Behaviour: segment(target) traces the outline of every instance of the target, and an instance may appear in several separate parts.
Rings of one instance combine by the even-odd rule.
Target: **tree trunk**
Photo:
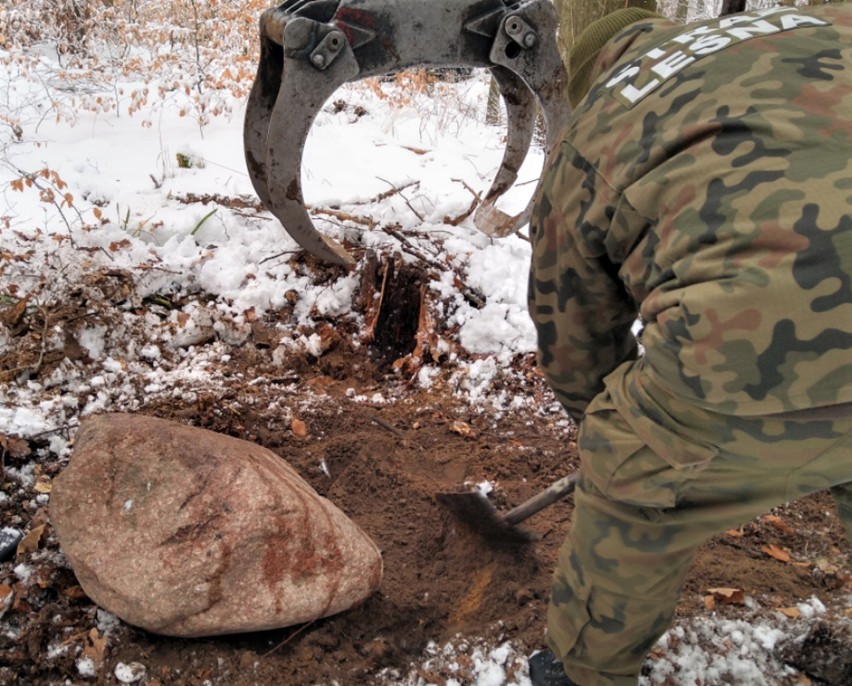
[[[720,16],[724,16],[745,11],[746,5],[746,0],[723,0],[722,6],[720,12]]]
[[[563,59],[567,63],[567,56],[577,36],[591,23],[616,10],[628,7],[634,7],[656,11],[656,0],[604,0],[600,1],[582,0],[554,0],[559,16],[559,30],[558,41],[559,51]]]

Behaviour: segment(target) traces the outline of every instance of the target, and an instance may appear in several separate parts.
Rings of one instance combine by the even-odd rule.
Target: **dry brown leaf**
[[[50,520],[49,511],[48,507],[39,507],[38,509],[32,517],[30,524],[31,528],[35,528],[44,525],[48,524]]]
[[[454,420],[450,426],[451,431],[462,436],[470,436],[474,434],[474,430],[467,423],[460,420]]]
[[[102,666],[107,646],[108,640],[106,636],[101,636],[96,628],[92,628],[88,635],[87,640],[82,652],[82,656],[90,658],[95,664],[98,669]]]
[[[784,607],[782,608],[778,608],[779,611],[786,616],[794,619],[799,617],[801,613],[799,609],[795,607]]]
[[[840,571],[840,566],[833,561],[826,558],[818,558],[815,563],[816,568],[825,574],[832,575],[837,575]]]
[[[80,585],[73,585],[66,588],[61,591],[61,595],[71,599],[77,600],[84,599],[88,597],[85,592]]]
[[[28,457],[31,452],[28,442],[16,436],[12,436],[4,434],[0,434],[0,449],[4,453],[9,455],[15,459],[22,459]]]
[[[45,532],[46,524],[42,524],[30,530],[18,544],[16,554],[19,558],[25,555],[26,553],[38,550],[41,540]]]
[[[293,418],[291,421],[291,432],[298,437],[306,437],[308,434],[308,430],[307,426],[305,422],[297,418]]]
[[[763,546],[761,550],[767,555],[782,562],[789,563],[791,560],[790,554],[784,549],[770,543],[769,545]]]
[[[11,606],[14,599],[14,592],[12,588],[5,584],[0,584],[0,619],[4,616],[6,612]]]
[[[335,382],[333,378],[329,376],[324,376],[307,379],[305,383],[312,389],[322,391],[332,386]]]
[[[710,610],[714,610],[716,606],[716,598],[712,595],[706,595],[704,598],[704,603],[705,609]]]
[[[14,305],[4,310],[0,311],[0,321],[8,327],[13,328],[19,324],[25,315],[28,304],[32,294],[32,292],[20,300]]]
[[[127,239],[123,239],[120,241],[112,241],[109,245],[109,250],[113,252],[117,252],[122,249],[131,247],[132,243]],[[96,217],[100,219],[100,211],[98,208],[94,208],[94,213]]]
[[[794,529],[787,524],[780,516],[769,514],[761,517],[761,520],[770,524],[780,531],[786,534],[794,534]]]
[[[723,604],[738,605],[743,605],[745,602],[745,594],[742,589],[730,588],[714,588],[707,591],[718,602]]]
[[[738,538],[744,536],[744,532],[740,529],[730,529],[725,531],[725,534],[729,535],[729,536]]]

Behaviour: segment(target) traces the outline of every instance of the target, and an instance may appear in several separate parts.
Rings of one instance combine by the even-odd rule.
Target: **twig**
[[[297,637],[301,633],[309,627],[317,622],[319,620],[315,619],[302,625],[290,635],[284,639],[267,652],[261,655],[262,658],[267,657]]]
[[[381,177],[376,177],[380,180],[386,183],[392,187],[401,196],[408,207],[422,223],[425,219],[411,204],[405,195],[401,191],[399,188],[389,181]],[[419,182],[415,185],[419,186]]]
[[[284,251],[270,256],[261,260],[260,260],[259,264],[263,264],[270,261],[280,258],[286,255],[293,255],[297,254],[298,250],[290,250]]]
[[[398,230],[390,225],[381,225],[382,230],[398,240],[402,245],[403,251],[408,253],[429,265],[441,271],[448,271],[448,267],[422,254],[413,243]]]
[[[68,230],[68,238],[72,246],[76,249],[77,247],[74,237],[72,227],[62,208],[61,204],[57,202],[55,195],[59,193],[65,202],[65,196],[57,186],[48,179],[48,183],[55,188],[46,187],[39,182],[39,172],[27,172],[8,162],[7,166],[13,170],[21,177],[27,178],[32,185],[40,191],[40,199],[53,205]],[[69,209],[74,210],[78,217],[82,223],[82,216],[77,208],[69,203]]]
[[[384,192],[362,203],[352,203],[355,204],[372,204],[384,200],[413,186],[419,185],[419,180],[414,180],[398,188],[391,188],[391,190]]]
[[[322,208],[313,208],[309,206],[308,209],[318,214],[325,214],[344,221],[349,221],[367,226],[372,229],[375,225],[375,221],[369,217],[365,217],[338,210]]]
[[[454,218],[447,216],[443,218],[444,223],[454,226],[458,226],[463,221],[469,217],[475,210],[481,201],[481,196],[477,193],[462,179],[451,179],[455,182],[460,183],[473,195],[473,199],[469,207],[466,211]]]
[[[400,438],[405,438],[405,435],[398,429],[390,423],[383,419],[377,416],[370,416],[371,422],[385,429],[394,435]]]
[[[79,427],[79,422],[73,422],[64,425],[32,434],[27,437],[28,440],[35,439],[51,434],[60,432]]]

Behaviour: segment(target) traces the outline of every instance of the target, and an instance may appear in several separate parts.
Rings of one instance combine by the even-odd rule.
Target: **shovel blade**
[[[453,514],[456,519],[484,538],[491,544],[516,546],[528,544],[539,539],[538,535],[520,528],[505,521],[485,495],[478,491],[467,492],[444,492],[436,494],[437,500]]]

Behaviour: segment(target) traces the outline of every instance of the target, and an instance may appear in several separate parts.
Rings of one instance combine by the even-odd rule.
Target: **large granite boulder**
[[[282,458],[255,444],[216,433],[150,417],[125,414],[111,414],[85,419],[78,431],[70,464],[53,484],[50,513],[60,543],[84,591],[98,604],[129,623],[156,633],[174,636],[204,636],[269,629],[301,623],[346,610],[363,601],[377,589],[383,576],[380,550],[354,522],[309,486]]]

